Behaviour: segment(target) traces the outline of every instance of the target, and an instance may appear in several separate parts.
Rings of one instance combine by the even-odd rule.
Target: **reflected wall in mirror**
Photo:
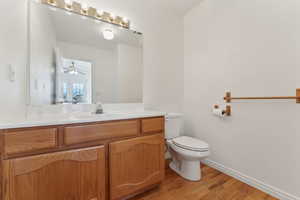
[[[142,103],[143,89],[142,41],[142,35],[134,31],[121,28],[113,25],[98,21],[59,9],[45,5],[30,1],[29,18],[29,24],[30,36],[29,45],[30,49],[29,58],[29,77],[29,85],[30,105],[70,104],[68,103],[79,104],[81,103],[88,104],[99,102],[106,103]]]

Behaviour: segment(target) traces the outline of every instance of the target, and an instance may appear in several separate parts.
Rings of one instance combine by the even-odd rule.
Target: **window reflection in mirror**
[[[82,61],[64,58],[57,58],[62,60],[62,66],[56,66],[56,104],[60,104],[69,103],[78,104],[82,103],[87,104],[92,104],[92,63],[86,61]]]

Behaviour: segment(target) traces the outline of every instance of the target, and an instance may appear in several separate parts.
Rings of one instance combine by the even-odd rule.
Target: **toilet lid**
[[[173,143],[178,146],[182,148],[194,151],[208,151],[209,149],[209,145],[206,143],[202,141],[195,138],[185,136],[181,136],[183,137],[180,137],[173,139]]]

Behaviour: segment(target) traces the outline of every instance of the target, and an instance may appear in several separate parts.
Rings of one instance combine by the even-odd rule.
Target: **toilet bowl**
[[[166,135],[165,133],[168,149],[168,150],[171,155],[172,160],[170,164],[170,168],[184,178],[191,181],[197,181],[201,180],[201,172],[200,161],[205,158],[209,156],[210,152],[209,151],[209,145],[201,140],[192,137],[184,136],[180,136],[182,120],[182,114],[170,113],[166,117],[166,125],[165,129]]]
[[[167,144],[169,148],[169,151],[172,157],[172,160],[169,166],[171,169],[184,178],[191,181],[197,181],[201,180],[201,160],[209,156],[210,152],[209,151],[209,147],[206,143],[194,138],[185,136],[182,136],[177,138],[167,140]]]

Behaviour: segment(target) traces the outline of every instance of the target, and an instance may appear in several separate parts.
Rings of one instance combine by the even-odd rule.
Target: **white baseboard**
[[[280,199],[281,200],[300,200],[300,198],[287,193],[279,189],[264,183],[263,182],[243,174],[240,172],[233,169],[229,168],[214,161],[207,159],[201,162],[215,169],[235,178],[245,183],[262,191],[272,196]]]

